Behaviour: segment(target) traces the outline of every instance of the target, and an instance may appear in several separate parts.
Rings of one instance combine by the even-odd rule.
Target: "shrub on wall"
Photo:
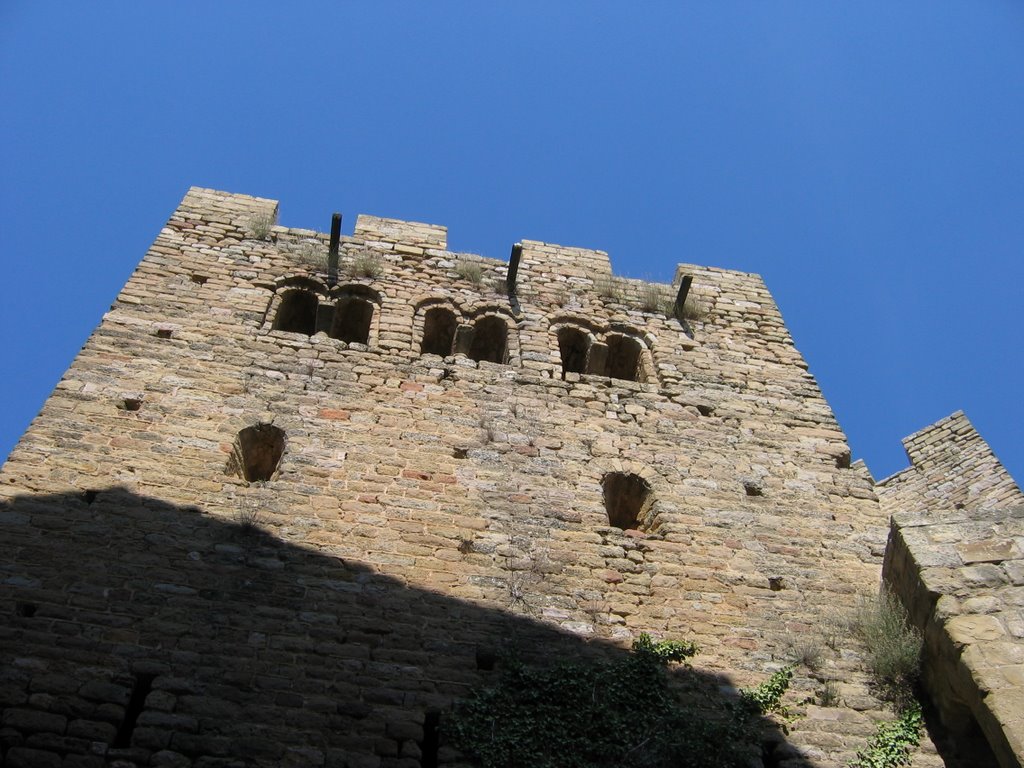
[[[671,685],[666,665],[691,658],[698,649],[691,643],[676,641],[655,642],[643,634],[626,657],[611,662],[562,662],[540,668],[506,660],[497,684],[478,690],[443,720],[443,732],[449,742],[487,768],[526,766],[533,768],[594,768],[601,766],[724,768],[749,765],[752,756],[758,754],[759,717],[777,708],[791,676],[789,668],[781,671],[757,688],[742,692],[739,700],[728,700],[705,694],[698,704],[684,700],[682,692]]]

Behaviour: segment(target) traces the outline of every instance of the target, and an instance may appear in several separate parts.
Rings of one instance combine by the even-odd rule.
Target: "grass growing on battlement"
[[[376,279],[383,273],[383,267],[380,255],[369,253],[362,253],[355,256],[348,266],[347,272],[349,276]]]
[[[595,277],[593,283],[594,289],[599,297],[615,301],[621,301],[623,296],[623,287],[621,279],[611,275],[600,275]]]
[[[458,261],[455,267],[455,271],[459,278],[476,285],[481,285],[483,278],[483,271],[481,265],[477,263],[463,259]]]
[[[257,214],[249,218],[246,227],[246,233],[251,238],[259,240],[268,240],[275,222],[275,217],[271,214]]]

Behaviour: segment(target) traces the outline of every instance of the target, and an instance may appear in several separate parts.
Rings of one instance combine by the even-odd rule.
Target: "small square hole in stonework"
[[[31,618],[35,616],[38,607],[35,604],[26,602],[18,602],[16,605],[16,615],[20,617]]]
[[[99,491],[90,489],[83,492],[81,497],[83,501],[87,504],[91,504],[95,502],[99,495]]]
[[[497,655],[493,649],[488,648],[478,647],[476,651],[476,667],[478,670],[489,671],[493,670],[497,661]]]
[[[744,487],[746,495],[751,497],[762,496],[763,492],[761,485],[755,482],[745,482]]]
[[[123,406],[124,410],[129,411],[136,411],[141,410],[142,400],[137,398],[125,398],[123,402]]]
[[[208,279],[205,275],[194,274],[190,276],[192,282],[198,285],[202,285],[206,283]]]
[[[697,409],[701,416],[707,417],[712,415],[714,410],[711,406],[701,405],[696,405]]]
[[[844,469],[849,469],[851,466],[851,455],[849,451],[845,451],[837,456],[835,462],[837,468]]]
[[[173,332],[171,329],[161,328],[156,331],[156,337],[163,339],[169,339],[173,337]]]

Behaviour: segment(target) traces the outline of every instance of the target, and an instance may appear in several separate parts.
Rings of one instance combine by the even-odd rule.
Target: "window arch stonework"
[[[329,315],[329,322],[325,323],[328,335],[345,343],[376,346],[380,321],[380,309],[382,302],[380,294],[367,286],[358,284],[342,285],[331,292],[333,303],[328,311]]]

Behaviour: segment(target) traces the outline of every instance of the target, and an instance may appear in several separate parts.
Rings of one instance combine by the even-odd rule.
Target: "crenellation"
[[[162,765],[198,766],[229,757],[248,765],[417,766],[426,713],[444,710],[484,679],[476,649],[516,646],[525,658],[620,654],[642,631],[699,643],[698,673],[737,686],[758,682],[790,658],[794,636],[815,634],[827,614],[852,608],[878,584],[886,533],[887,495],[914,486],[910,477],[876,485],[862,463],[850,464],[850,448],[759,276],[681,263],[672,285],[615,277],[607,252],[523,240],[514,292],[507,291],[508,261],[447,252],[447,230],[440,226],[361,215],[340,246],[336,271],[327,262],[328,235],[277,224],[277,201],[192,188],[0,472],[0,549],[14,565],[0,609],[32,603],[48,624],[18,613],[13,631],[0,635],[0,657],[30,659],[6,711],[34,713],[56,740],[94,732],[104,764]],[[916,474],[969,474],[968,496],[1002,500],[1008,491],[972,434],[958,425],[950,430],[960,448],[951,452],[927,435],[913,438]],[[836,708],[860,737],[881,705],[868,689],[852,642],[844,638],[820,672],[800,671],[794,684],[810,696],[826,674],[843,680],[858,709]],[[844,766],[864,743],[829,727],[831,709],[822,708],[777,737],[826,766]],[[24,698],[54,675],[92,692],[73,721],[46,720],[58,703]],[[140,664],[158,671],[129,737],[123,691],[135,685]],[[684,275],[699,310],[677,319],[671,306]],[[980,544],[963,579],[986,580]],[[54,740],[41,754],[64,760],[75,750]],[[33,727],[17,713],[11,727],[23,738]],[[437,764],[458,765],[459,755],[441,750]]]

